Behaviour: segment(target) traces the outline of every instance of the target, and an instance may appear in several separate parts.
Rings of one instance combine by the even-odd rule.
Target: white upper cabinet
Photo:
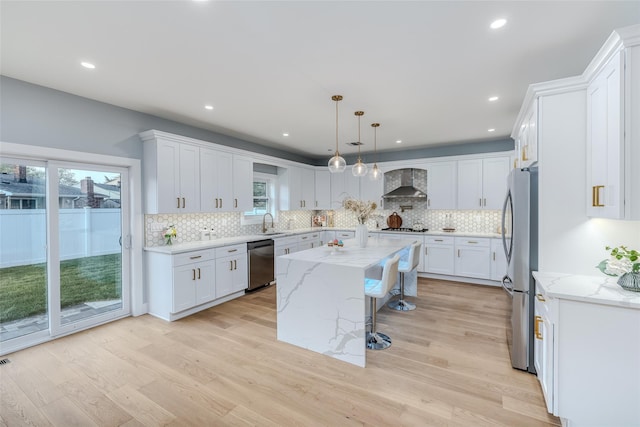
[[[253,160],[249,157],[233,154],[229,151],[210,148],[211,144],[188,139],[170,135],[155,131],[148,131],[141,134],[144,154],[143,163],[146,205],[144,210],[147,214],[239,211],[250,210],[252,205]]]
[[[331,209],[331,173],[327,169],[323,170],[315,170],[315,198],[314,209],[319,209],[326,210]]]
[[[360,181],[367,178],[359,178],[352,175],[350,166],[342,173],[333,173],[330,178],[331,182],[331,209],[339,209],[342,205],[343,200],[348,197],[359,199],[360,197]]]
[[[623,103],[624,97],[623,90],[624,50],[615,54],[601,71],[597,73],[589,85],[587,92],[587,176],[588,187],[587,212],[588,216],[618,219],[624,219],[624,132]]]
[[[146,212],[151,214],[164,213],[184,213],[199,212],[200,206],[199,150],[197,146],[179,143],[165,139],[158,138],[157,140],[145,142],[143,146],[144,155],[145,198],[145,206]]]
[[[457,209],[491,209],[496,210],[501,209],[506,194],[507,184],[507,178],[510,168],[510,160],[509,156],[502,156],[482,159],[464,160],[459,161],[457,174],[458,180]]]
[[[200,197],[201,203],[201,208],[203,212],[220,212],[232,210],[233,187],[232,180],[232,173],[233,157],[231,153],[207,148],[201,148],[200,165],[201,193]]]
[[[536,97],[528,108],[525,114],[516,139],[515,148],[516,161],[515,166],[522,168],[529,166],[538,160],[538,101]]]
[[[253,161],[251,158],[234,154],[233,159],[233,210],[243,212],[252,210],[253,206]]]
[[[382,196],[384,192],[384,180],[383,178],[376,180],[370,180],[368,174],[367,176],[360,178],[360,199],[362,200],[375,202],[379,207],[382,207]]]
[[[457,162],[453,161],[441,162],[428,163],[425,168],[427,171],[427,209],[456,209],[457,205]]]
[[[279,168],[278,176],[280,193],[280,210],[310,210],[315,209],[315,173],[313,169],[294,166],[288,166],[285,168]]]

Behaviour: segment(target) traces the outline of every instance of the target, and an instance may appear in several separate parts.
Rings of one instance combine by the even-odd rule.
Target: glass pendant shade
[[[366,175],[367,173],[367,168],[366,164],[363,163],[359,157],[357,163],[354,164],[352,168],[352,172],[353,176],[358,177],[362,177]]]
[[[329,160],[328,165],[329,171],[332,173],[336,173],[343,172],[346,168],[346,162],[344,158],[340,156],[339,152],[336,151],[335,155]]]
[[[346,168],[346,162],[344,158],[340,156],[338,149],[338,103],[344,98],[340,95],[334,95],[331,99],[335,101],[336,107],[336,148],[334,156],[329,160],[328,164],[328,168],[331,173],[339,173],[343,172]]]
[[[373,181],[380,180],[382,177],[382,171],[381,171],[376,163],[375,162],[372,168],[369,173],[369,179]]]

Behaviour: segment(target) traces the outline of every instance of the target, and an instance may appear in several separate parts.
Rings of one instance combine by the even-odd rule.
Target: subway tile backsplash
[[[145,215],[145,247],[161,246],[165,244],[162,234],[164,227],[175,224],[178,234],[177,238],[173,242],[177,244],[200,240],[200,233],[203,228],[213,229],[213,233],[219,238],[257,234],[261,232],[261,225],[242,225],[240,219],[241,214],[236,212],[225,213],[169,214]],[[431,210],[419,209],[415,209],[405,211],[377,209],[377,214],[369,220],[367,224],[370,229],[387,227],[386,218],[395,211],[403,220],[402,226],[410,228],[416,223],[420,223],[430,230],[438,230],[450,226],[461,232],[480,232],[487,233],[496,232],[500,224],[501,218],[501,212],[496,210],[463,211],[459,210]],[[275,228],[278,231],[307,228],[311,226],[311,218],[313,214],[333,215],[333,226],[340,228],[351,228],[356,226],[357,222],[353,213],[340,209],[332,211],[281,211],[278,215],[278,221]]]

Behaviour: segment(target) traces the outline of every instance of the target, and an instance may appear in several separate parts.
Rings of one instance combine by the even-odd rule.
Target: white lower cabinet
[[[424,271],[430,273],[448,275],[454,275],[455,271],[454,238],[445,236],[425,236],[424,265]]]
[[[632,306],[602,304],[586,301],[549,296],[536,281],[534,363],[549,412],[563,419],[563,425],[578,427],[583,426],[640,426],[640,365],[637,358],[640,353],[640,309]],[[601,291],[604,295],[615,292],[602,285]],[[575,291],[582,299],[583,291]]]
[[[145,263],[149,301],[149,313],[164,320],[173,321],[233,298],[232,294],[236,294],[247,288],[247,267],[246,244],[242,244],[213,249],[197,250],[173,255],[149,251],[145,253]],[[225,270],[221,265],[229,266],[230,257],[232,262],[232,276],[228,281],[225,275]],[[229,249],[235,249],[234,254],[223,258],[220,254]]]
[[[216,288],[215,297],[220,298],[244,290],[248,287],[247,260],[247,253],[246,244],[240,244],[236,245],[216,248]]]
[[[553,367],[554,335],[552,317],[552,312],[544,294],[537,290],[535,297],[534,336],[534,365],[543,393],[547,407],[548,413],[554,413],[553,398],[553,380],[554,376]]]
[[[483,279],[490,279],[491,274],[490,267],[490,239],[486,238],[477,238],[455,237],[455,249],[456,253],[455,262],[455,274],[460,276]]]

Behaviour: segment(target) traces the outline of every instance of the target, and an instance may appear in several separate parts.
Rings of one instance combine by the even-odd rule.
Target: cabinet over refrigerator
[[[537,270],[538,260],[538,168],[513,169],[508,176],[508,188],[502,214],[502,239],[508,265],[507,273],[502,280],[503,287],[510,297],[512,302],[512,308],[507,330],[507,341],[513,367],[535,373],[533,357],[533,328],[535,283],[531,272]]]

